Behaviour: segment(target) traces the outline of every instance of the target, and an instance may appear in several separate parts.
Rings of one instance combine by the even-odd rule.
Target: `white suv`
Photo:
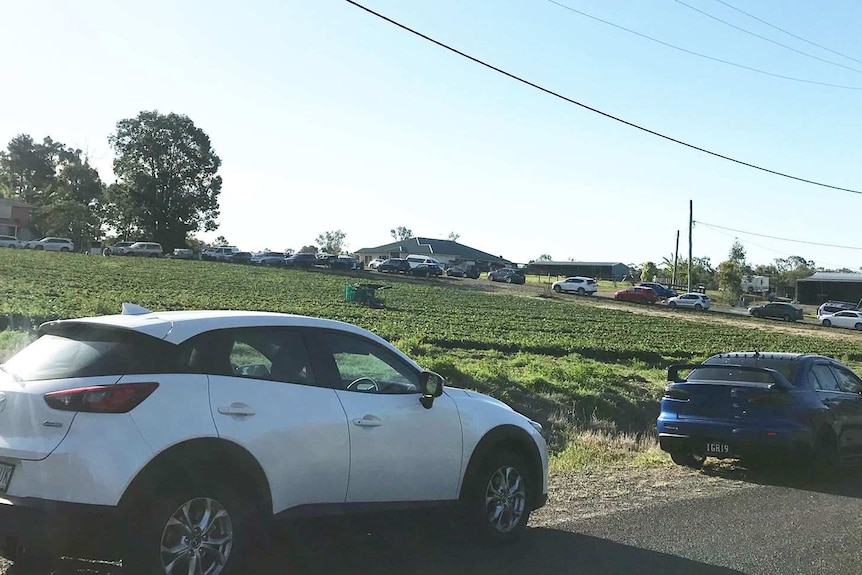
[[[0,555],[20,560],[70,553],[78,557],[123,557],[125,568],[139,574],[234,573],[248,560],[247,545],[268,518],[408,505],[457,504],[477,534],[496,542],[510,542],[523,532],[531,511],[543,505],[547,499],[548,453],[538,425],[495,399],[475,392],[445,387],[441,376],[424,370],[391,344],[360,327],[331,320],[263,312],[227,311],[154,312],[124,303],[124,314],[51,322],[40,326],[40,338],[7,361],[0,370]]]
[[[691,292],[689,293],[685,293],[678,296],[669,298],[667,302],[668,307],[672,309],[679,307],[691,308],[700,311],[706,310],[710,308],[711,302],[710,298],[704,294]]]
[[[572,293],[576,293],[579,295],[591,295],[597,292],[597,284],[595,279],[586,277],[576,276],[568,277],[564,280],[557,281],[552,284],[552,289],[557,293],[565,292]]]
[[[153,242],[136,242],[125,249],[124,255],[142,257],[161,257],[163,254],[163,249],[161,244]]]
[[[43,250],[45,251],[74,252],[74,244],[71,239],[55,237],[46,237],[39,240],[31,240],[24,245],[28,248],[39,251]]]

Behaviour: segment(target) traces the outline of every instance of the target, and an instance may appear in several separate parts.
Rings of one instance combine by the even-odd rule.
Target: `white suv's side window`
[[[273,328],[244,328],[232,330],[221,330],[202,334],[188,344],[188,364],[194,372],[216,375],[227,375],[289,383],[314,385],[314,378],[311,365],[301,336],[298,331]]]
[[[319,347],[321,361],[326,363],[332,373],[327,375],[335,381],[329,382],[333,388],[351,391],[391,394],[396,393],[415,393],[419,391],[418,375],[413,368],[406,364],[399,358],[381,346],[362,337],[331,332],[316,332],[314,336]]]

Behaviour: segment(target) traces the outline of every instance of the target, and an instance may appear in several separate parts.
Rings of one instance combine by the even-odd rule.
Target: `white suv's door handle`
[[[382,421],[378,418],[371,415],[367,415],[360,419],[354,419],[353,422],[354,425],[362,427],[377,427],[382,425]]]
[[[251,416],[255,415],[255,411],[249,406],[243,403],[235,402],[228,406],[222,406],[218,407],[218,411],[220,414],[236,416]]]

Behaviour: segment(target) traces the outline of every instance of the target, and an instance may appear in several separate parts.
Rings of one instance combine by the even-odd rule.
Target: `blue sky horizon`
[[[0,144],[23,132],[83,149],[107,182],[113,178],[108,140],[118,121],[146,109],[186,114],[209,135],[223,163],[220,228],[198,236],[210,240],[221,234],[244,250],[299,248],[326,230],[343,229],[350,251],[390,242],[389,229],[405,225],[418,236],[444,238],[454,231],[462,243],[521,263],[549,253],[555,260],[642,262],[672,258],[676,233],[680,233],[680,255],[687,255],[688,204],[695,203],[694,255],[720,263],[738,238],[753,265],[796,254],[827,268],[861,269],[862,242],[840,216],[855,211],[862,196],[785,179],[721,160],[632,129],[507,78],[413,36],[341,0],[222,2],[154,0],[144,9],[103,0],[19,2],[0,0],[0,17],[13,24],[6,31],[5,86],[0,92]],[[827,5],[775,0],[598,1],[556,0],[561,4],[686,49],[782,75],[846,88],[781,79],[695,57],[577,14],[547,0],[505,0],[490,2],[367,0],[363,4],[454,47],[580,102],[681,140],[773,170],[856,190],[862,188],[856,143],[862,122],[858,99],[862,90],[862,54],[855,25],[862,16],[862,3],[838,0]],[[752,37],[692,10],[690,6],[824,60],[831,64]],[[729,8],[727,3],[850,58],[805,43]]]

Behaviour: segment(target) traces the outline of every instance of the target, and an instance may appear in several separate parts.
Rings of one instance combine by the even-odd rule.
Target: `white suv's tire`
[[[239,491],[227,484],[194,487],[165,485],[154,493],[149,500],[139,502],[128,518],[131,544],[126,551],[124,563],[125,571],[137,575],[173,575],[202,572],[211,575],[231,575],[239,572],[247,564],[249,543],[248,531],[253,521],[253,506],[238,495]],[[201,571],[189,570],[191,561],[202,562]],[[219,554],[227,559],[220,565]]]
[[[488,456],[468,487],[464,504],[469,524],[484,541],[495,544],[509,543],[519,538],[525,530],[530,515],[529,502],[533,487],[527,465],[519,456],[509,451],[497,451]]]

